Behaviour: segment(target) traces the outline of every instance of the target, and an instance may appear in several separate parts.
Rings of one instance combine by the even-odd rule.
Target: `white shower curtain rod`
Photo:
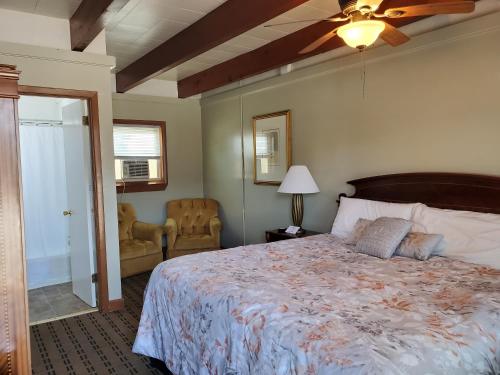
[[[55,120],[35,119],[20,119],[19,122],[21,126],[60,126],[64,123],[60,120]]]

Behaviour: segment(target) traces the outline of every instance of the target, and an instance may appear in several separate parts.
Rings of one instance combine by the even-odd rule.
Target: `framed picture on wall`
[[[291,112],[289,110],[280,112],[257,116],[253,118],[254,159],[254,183],[268,185],[280,185],[288,170],[291,164]]]

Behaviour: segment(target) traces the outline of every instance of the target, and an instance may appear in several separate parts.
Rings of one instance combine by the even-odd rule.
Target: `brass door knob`
[[[70,216],[74,213],[70,210],[66,210],[68,211],[63,211],[63,215],[66,216]]]

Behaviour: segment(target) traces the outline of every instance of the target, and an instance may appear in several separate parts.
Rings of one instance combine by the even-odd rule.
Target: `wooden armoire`
[[[27,374],[31,373],[30,366],[29,342],[26,294],[25,264],[23,246],[21,190],[19,159],[18,117],[17,111],[19,71],[14,66],[6,65],[0,65],[0,374]]]

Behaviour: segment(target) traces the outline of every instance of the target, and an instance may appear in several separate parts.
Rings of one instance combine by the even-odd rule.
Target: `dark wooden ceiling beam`
[[[307,54],[299,54],[299,51],[315,40],[331,30],[333,26],[331,22],[320,22],[267,44],[257,49],[241,55],[183,79],[178,82],[178,94],[180,98],[185,98],[211,90],[273,69],[278,68],[297,61],[344,45],[337,36],[319,48]]]
[[[173,68],[275,17],[304,3],[309,0],[228,0],[217,8],[196,22],[122,70],[116,74],[117,92],[124,92],[155,76]]]
[[[313,25],[268,44],[262,47],[212,67],[208,69],[178,81],[178,94],[180,98],[185,98],[218,88],[231,83],[274,69],[323,53],[345,46],[345,42],[336,36],[319,48],[307,54],[299,54],[300,50],[331,29],[331,25],[319,24]],[[419,20],[408,18],[387,21],[394,26],[408,24]]]
[[[78,8],[70,19],[71,47],[73,51],[83,51],[105,27],[120,10],[127,4],[129,0],[83,0]]]
[[[335,37],[319,48],[307,54],[299,54],[299,51],[332,29],[333,23],[322,21],[309,26],[265,45],[259,48],[214,66],[208,69],[178,81],[178,93],[180,98],[184,98],[199,94],[273,69],[279,68],[288,64],[329,51],[345,46],[343,40],[339,37]],[[383,19],[395,27],[401,27],[428,17],[410,17],[412,18]],[[382,13],[386,9],[401,6],[401,0],[386,0],[378,13]],[[334,16],[341,16],[340,13]]]

